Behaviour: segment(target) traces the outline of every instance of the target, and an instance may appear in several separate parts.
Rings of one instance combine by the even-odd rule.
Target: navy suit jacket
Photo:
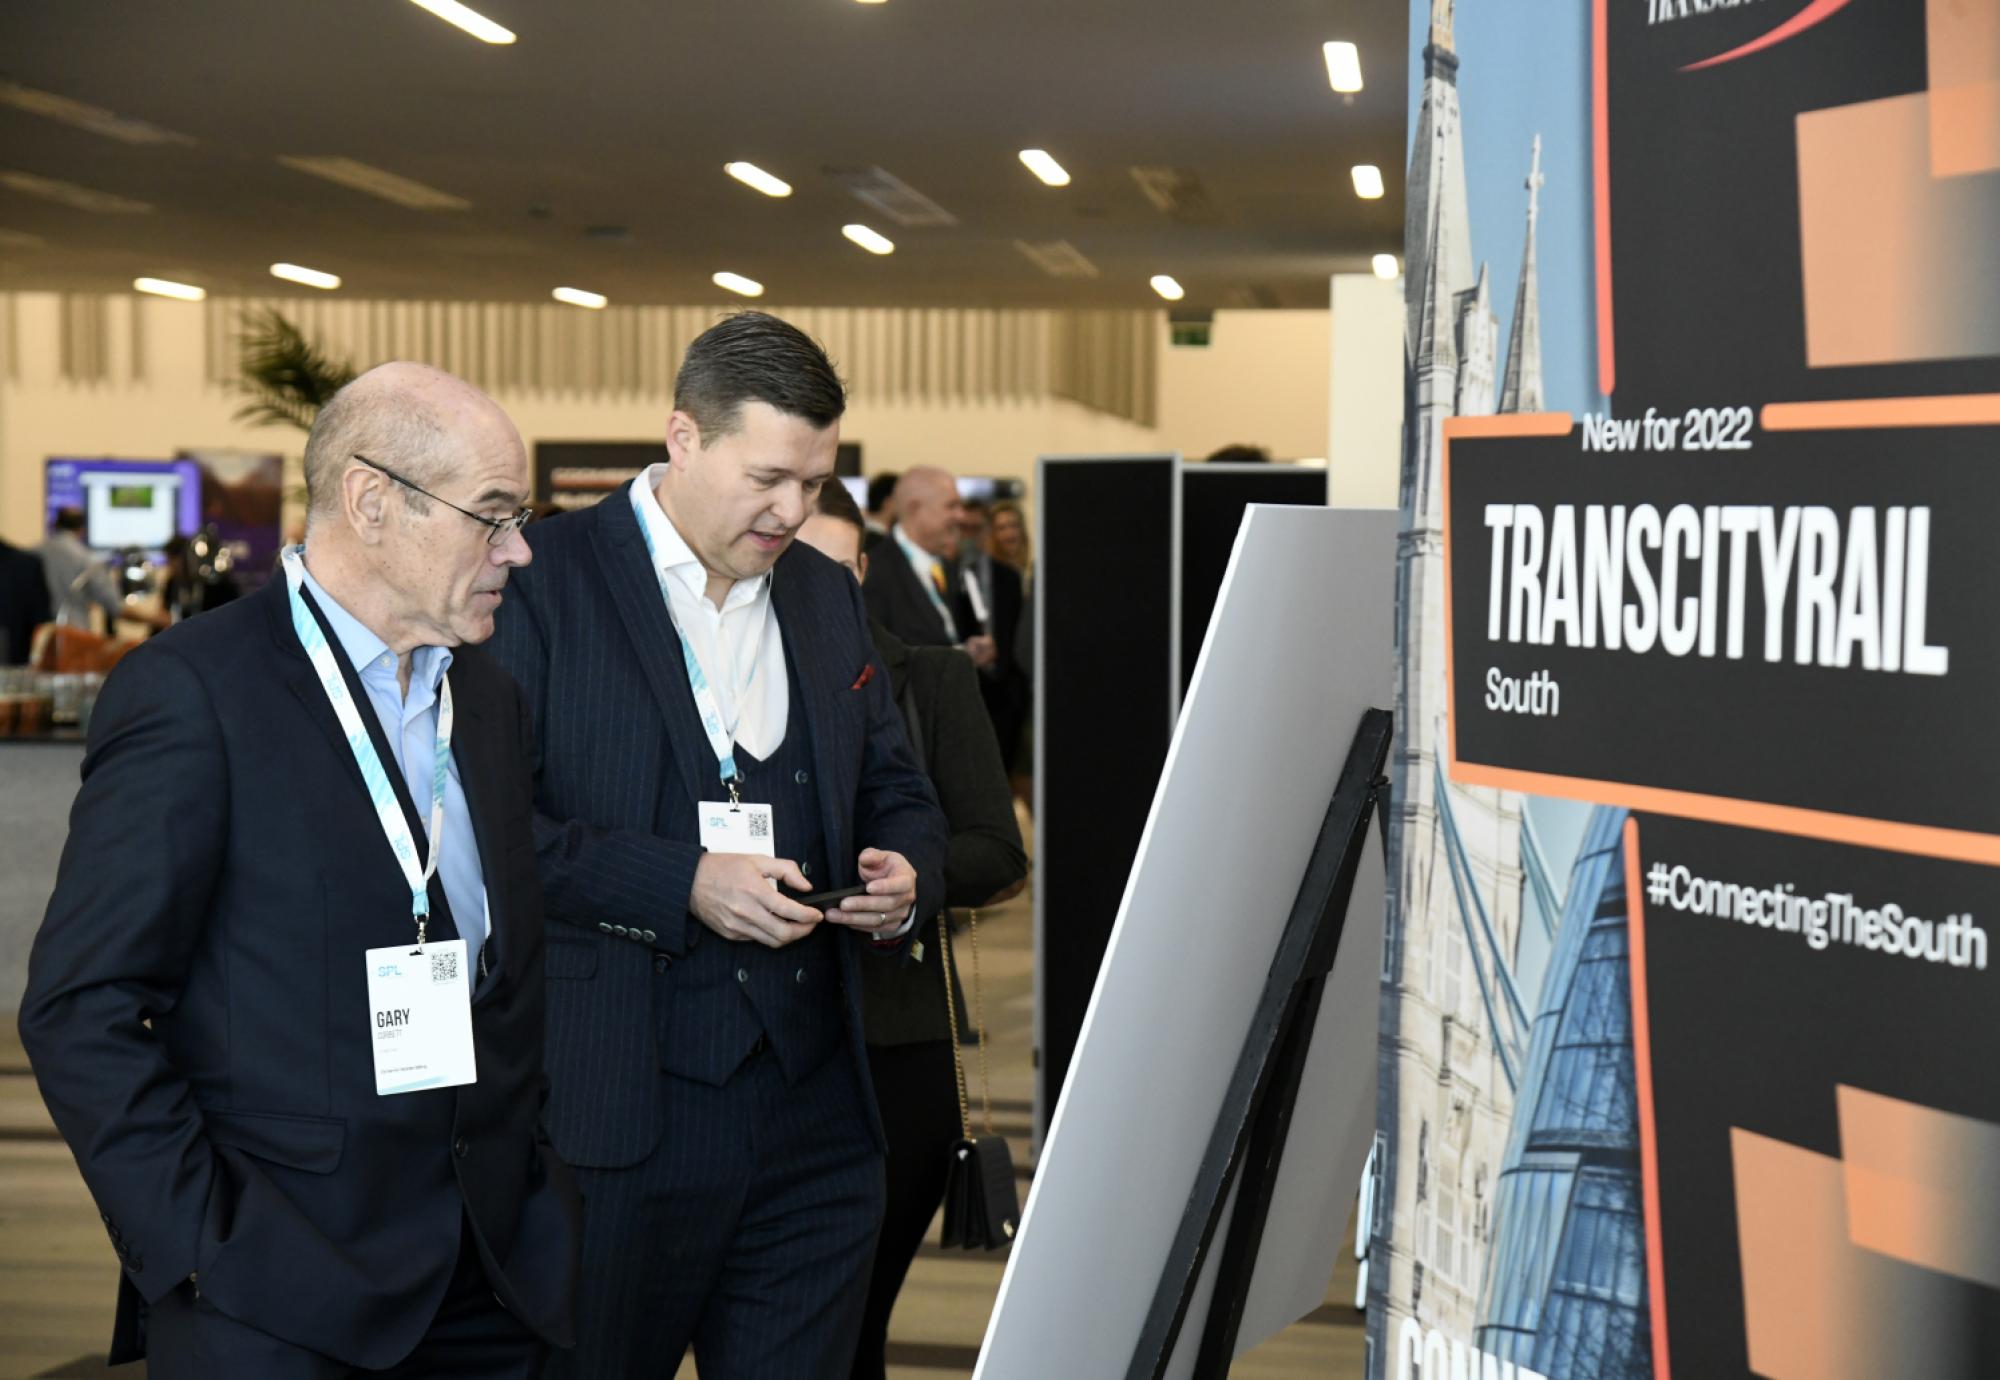
[[[956,560],[941,561],[948,582],[944,600],[956,623],[956,637],[951,635],[925,587],[925,580],[917,574],[899,543],[886,537],[870,555],[863,595],[870,615],[902,641],[911,646],[952,646],[980,631],[964,592]]]
[[[516,573],[491,646],[525,692],[542,752],[536,787],[536,841],[550,922],[549,1044],[550,1134],[568,1162],[601,1169],[636,1165],[661,1138],[659,1024],[654,1001],[692,999],[673,990],[673,962],[697,945],[729,943],[689,914],[688,901],[701,855],[696,802],[720,798],[719,766],[692,701],[681,648],[630,501],[622,488],[594,507],[526,528],[536,560]],[[795,542],[773,568],[771,599],[796,677],[788,721],[811,732],[831,889],[857,884],[858,852],[869,847],[898,851],[917,869],[919,920],[942,908],[946,829],[929,781],[915,762],[884,671],[876,657],[859,587],[843,567]],[[854,1064],[880,1144],[862,1037],[859,962],[896,961],[903,945],[880,946],[864,935],[842,931],[839,947],[846,1029]],[[703,999],[741,1000],[734,990]]]
[[[487,975],[472,993],[476,1083],[380,1097],[375,1088],[365,950],[413,943],[409,892],[334,713],[293,628],[284,578],[274,576],[259,593],[176,626],[126,656],[102,687],[55,889],[33,948],[19,1029],[44,1097],[96,1201],[123,1267],[114,1362],[140,1354],[140,1310],[199,1271],[201,1294],[221,1312],[291,1343],[373,1370],[406,1357],[431,1325],[457,1263],[466,1219],[496,1292],[513,1313],[552,1341],[568,1344],[580,1232],[575,1187],[541,1131],[543,986],[541,899],[532,854],[529,729],[516,687],[478,647],[457,648],[449,673],[456,709],[453,750],[474,829],[492,922]],[[452,937],[434,899],[433,938]]]

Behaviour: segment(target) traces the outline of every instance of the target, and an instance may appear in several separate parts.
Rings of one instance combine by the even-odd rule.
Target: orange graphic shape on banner
[[[1931,130],[1931,172],[1939,178],[1984,172],[2000,172],[2000,5],[1990,0],[1929,0],[1926,11]]]
[[[2000,1236],[1992,1228],[2000,1201],[2000,1125],[1842,1085],[1836,1088],[1849,1238],[1856,1245],[1916,1266],[2000,1288]]]
[[[2000,237],[2000,5],[1988,0],[1928,0],[1925,14],[1930,87],[1925,92],[1801,113],[1796,122],[1807,363],[1814,368],[1978,357],[2000,354],[2000,276],[1980,271]]]
[[[1629,989],[1635,1068],[1635,1091],[1641,1146],[1642,1206],[1647,1248],[1648,1293],[1653,1354],[1653,1380],[1670,1380],[1670,1372],[1660,1208],[1660,1192],[1653,1082],[1652,1037],[1647,979],[1645,928],[1638,821],[1628,815],[1622,828],[1627,906]]]
[[[1769,1380],[1882,1380],[1883,1376],[1970,1376],[1969,1331],[1960,1320],[1967,1298],[1963,1284],[1855,1246],[1848,1238],[1844,1167],[1840,1160],[1732,1126],[1730,1134],[1749,1368]]]

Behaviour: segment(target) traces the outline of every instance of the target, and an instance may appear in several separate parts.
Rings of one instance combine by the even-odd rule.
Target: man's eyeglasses
[[[421,487],[388,467],[356,452],[352,457],[377,470],[401,485],[449,508],[488,528],[487,544],[498,545],[510,535],[521,530],[533,515],[533,508],[525,505],[505,519],[492,519],[465,509]]]

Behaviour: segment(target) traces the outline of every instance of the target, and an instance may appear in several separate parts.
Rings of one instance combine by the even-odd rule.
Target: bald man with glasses
[[[543,916],[532,841],[532,742],[518,688],[482,650],[512,569],[526,565],[528,460],[517,432],[494,402],[458,379],[421,365],[391,363],[364,374],[322,409],[306,445],[307,535],[261,592],[171,629],[129,655],[102,688],[57,884],[32,953],[20,1031],[51,1114],[76,1157],[122,1269],[112,1362],[146,1356],[152,1380],[324,1380],[363,1375],[529,1379],[571,1338],[580,1210],[571,1178],[543,1134]]]

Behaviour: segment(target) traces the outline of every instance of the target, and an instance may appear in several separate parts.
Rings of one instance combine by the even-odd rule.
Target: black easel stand
[[[1195,1380],[1226,1378],[1240,1326],[1326,981],[1331,973],[1372,813],[1386,797],[1385,765],[1392,738],[1392,717],[1386,710],[1370,709],[1358,727],[1295,902],[1127,1373],[1127,1380],[1160,1380],[1172,1358],[1233,1183],[1240,1185],[1194,1367]]]

